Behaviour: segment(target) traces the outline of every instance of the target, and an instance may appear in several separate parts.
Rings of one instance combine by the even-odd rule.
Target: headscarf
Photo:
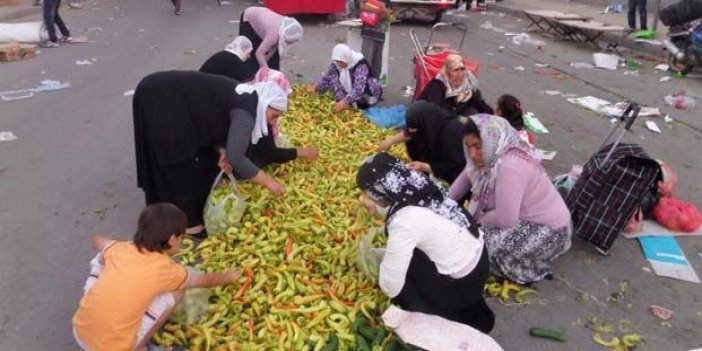
[[[473,96],[473,92],[478,89],[478,80],[470,71],[466,69],[466,74],[462,83],[457,87],[453,87],[449,78],[450,70],[454,68],[460,64],[465,65],[463,58],[460,55],[452,54],[446,57],[442,70],[437,74],[436,79],[444,83],[446,90],[445,98],[456,97],[457,102],[460,103],[467,102]]]
[[[387,203],[390,207],[386,219],[386,224],[398,210],[407,206],[417,206],[426,208],[470,231],[473,236],[478,237],[478,231],[473,219],[465,210],[447,196],[444,190],[426,176],[410,168],[400,160],[386,153],[379,153],[366,159],[357,173],[357,186],[375,200]]]
[[[408,108],[406,116],[406,133],[412,138],[407,143],[407,150],[411,159],[416,161],[429,162],[438,157],[443,151],[439,149],[441,140],[445,135],[441,132],[454,120],[458,121],[457,116],[453,113],[444,109],[437,105],[426,101],[418,101]],[[410,129],[417,129],[411,133]]]
[[[252,144],[257,144],[262,137],[268,135],[268,128],[266,116],[267,108],[270,107],[282,111],[286,111],[288,102],[287,96],[283,90],[275,83],[271,82],[262,82],[264,83],[248,84],[244,83],[237,85],[236,90],[237,94],[251,93],[256,92],[258,97],[257,107],[254,127],[252,131],[251,140]]]
[[[279,33],[278,47],[279,55],[283,56],[289,44],[298,41],[302,39],[303,35],[303,28],[298,21],[291,17],[284,17],[279,28]]]
[[[364,59],[363,54],[353,50],[348,46],[344,44],[338,44],[333,48],[332,55],[332,61],[340,61],[347,64],[346,68],[341,67],[334,62],[334,64],[339,72],[339,81],[344,88],[347,94],[351,93],[353,89],[351,76],[350,73],[350,69],[356,66],[358,62]]]
[[[472,192],[476,198],[470,205],[469,212],[478,218],[482,216],[482,211],[486,209],[489,201],[494,197],[498,166],[502,157],[506,155],[514,155],[530,162],[541,171],[544,171],[533,148],[525,142],[507,120],[501,117],[487,114],[479,114],[468,117],[477,125],[480,135],[484,166],[480,169],[474,164],[466,148],[466,170],[472,185]]]
[[[285,93],[289,95],[292,91],[291,85],[283,73],[277,70],[261,67],[255,75],[252,83],[271,82],[276,83]]]
[[[243,36],[237,36],[234,40],[225,47],[225,51],[229,52],[238,56],[242,61],[246,61],[249,57],[253,49],[252,43],[247,37]]]

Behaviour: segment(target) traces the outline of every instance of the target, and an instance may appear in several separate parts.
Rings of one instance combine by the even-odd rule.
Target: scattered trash
[[[194,49],[192,50],[190,50],[184,51],[184,54],[196,55],[197,51]]]
[[[489,21],[485,21],[484,23],[480,25],[480,28],[485,29],[491,29],[495,28],[491,22]]]
[[[489,56],[493,56],[496,54],[489,52],[486,54]]]
[[[621,116],[626,109],[628,105],[624,102],[613,104],[606,100],[591,96],[586,97],[572,98],[568,98],[567,101],[579,105],[604,116]],[[658,108],[642,107],[641,111],[639,114],[640,117],[656,117],[660,116],[660,111]]]
[[[108,17],[108,19],[107,17],[108,21],[112,21],[115,19],[112,17]]]
[[[16,135],[9,131],[1,131],[0,134],[0,142],[10,141],[17,140],[18,138]]]
[[[642,267],[643,270],[649,273],[652,273],[651,269],[647,267]]]
[[[639,76],[639,72],[638,70],[632,71],[626,70],[628,71],[624,71],[623,75],[628,76]]]
[[[685,92],[682,91],[675,94],[669,95],[664,98],[665,102],[670,106],[674,107],[675,109],[682,110],[691,110],[695,108],[695,101],[693,97],[687,96]]]
[[[623,5],[621,4],[614,4],[616,5],[606,6],[603,12],[604,14],[611,13],[623,13],[624,11]]]
[[[669,70],[669,65],[665,64],[657,64],[659,65],[655,66],[655,70],[657,70],[664,71],[664,72]]]
[[[655,122],[651,121],[646,121],[646,125],[647,129],[653,132],[661,134],[661,131]]]
[[[662,320],[666,321],[671,319],[674,313],[674,311],[655,305],[651,305],[650,308],[651,313],[656,317]]]
[[[240,22],[240,20],[228,20],[228,24],[229,23],[235,24]]]
[[[624,62],[623,67],[626,67],[627,70],[636,71],[640,70],[642,67],[642,63],[637,61],[631,60],[627,60],[625,61]]]
[[[695,271],[691,266],[684,253],[674,237],[648,236],[638,238],[645,257],[649,262],[657,275],[673,278],[696,283],[700,283],[700,280]]]
[[[612,70],[616,70],[620,59],[619,56],[615,55],[600,53],[593,53],[593,59],[596,67],[606,69]]]
[[[536,67],[542,68],[546,68],[550,66],[547,64],[543,64],[537,63],[533,65]]]
[[[553,160],[556,156],[558,151],[554,151],[544,150],[536,148],[535,153],[536,153],[536,157],[541,160]]]
[[[521,66],[517,66],[512,68],[515,70],[520,71],[524,71],[526,70],[525,67]]]
[[[648,40],[653,39],[656,37],[656,31],[652,30],[640,30],[633,35],[637,39],[644,39]]]
[[[633,40],[637,43],[642,43],[655,46],[663,46],[663,42],[659,40],[654,40],[646,39],[636,38]]]
[[[517,45],[528,44],[537,46],[541,49],[544,45],[543,41],[538,41],[531,39],[531,37],[526,33],[520,33],[510,37],[513,44]]]
[[[667,82],[671,80],[673,78],[670,76],[663,76],[665,77],[661,77],[659,81],[662,82]]]
[[[133,90],[128,90],[123,93],[123,96],[127,97],[129,96],[133,96],[135,92],[135,90],[131,89]]]
[[[41,83],[35,90],[39,92],[46,91],[52,91],[61,90],[65,89],[70,88],[70,83],[66,82],[67,83],[61,83],[60,81],[50,80],[42,80]]]
[[[536,115],[532,112],[526,112],[523,116],[524,121],[526,128],[530,131],[534,133],[540,133],[545,134],[549,133],[548,129],[543,125]]]
[[[414,96],[415,88],[411,86],[407,85],[409,86],[406,86],[403,93],[405,97],[407,97]]]
[[[83,60],[78,60],[74,63],[77,65],[92,65],[92,62],[89,60],[85,59]]]
[[[28,44],[10,43],[4,43],[0,45],[0,62],[7,62],[18,61],[33,58],[37,56],[37,50],[35,45]]]
[[[146,31],[143,29],[138,29],[137,33],[138,32],[139,33],[143,33]]]
[[[672,118],[668,115],[667,115],[665,116],[664,117],[664,121],[667,123],[671,123],[675,120]]]
[[[543,90],[539,92],[550,96],[555,96],[562,95],[562,92],[557,90]]]
[[[32,98],[34,95],[35,89],[22,89],[24,90],[20,90],[0,92],[0,98],[4,101],[12,101],[24,99],[28,98]]]
[[[563,94],[562,97],[565,98],[574,98],[578,96],[575,94]]]
[[[570,66],[577,69],[591,69],[595,67],[592,64],[583,62],[572,62],[574,63],[570,63]]]
[[[499,46],[498,49],[498,50],[500,53],[506,48],[503,46]]]

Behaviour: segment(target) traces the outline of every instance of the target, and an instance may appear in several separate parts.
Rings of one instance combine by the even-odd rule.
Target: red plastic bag
[[[668,165],[662,161],[658,160],[663,176],[663,180],[658,182],[658,191],[661,197],[672,197],[675,195],[675,191],[677,184],[678,180],[678,176],[676,172]]]
[[[675,198],[666,197],[660,199],[653,211],[654,219],[668,229],[676,231],[692,233],[696,231],[702,224],[702,214],[698,211],[694,205],[687,203]]]
[[[378,13],[367,11],[361,11],[360,18],[364,25],[368,27],[376,27],[380,21],[382,17],[382,15]],[[367,6],[378,9],[381,9],[385,7],[383,4],[375,0],[368,0],[366,3]]]

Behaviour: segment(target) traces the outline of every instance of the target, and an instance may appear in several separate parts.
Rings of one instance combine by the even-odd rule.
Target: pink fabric
[[[539,170],[531,163],[519,157],[513,156],[506,156],[500,159],[495,189],[495,197],[488,202],[487,212],[473,214],[480,224],[501,228],[509,228],[517,224],[519,220],[529,221],[549,226],[555,229],[567,226],[570,222],[570,214],[563,200],[545,173]],[[463,198],[472,187],[464,171],[449,188],[449,197],[455,200]]]
[[[274,54],[278,47],[279,35],[279,29],[284,17],[264,7],[249,7],[244,11],[243,20],[249,23],[254,30],[262,40],[262,42],[254,54],[260,66],[261,67],[268,67],[268,58]]]

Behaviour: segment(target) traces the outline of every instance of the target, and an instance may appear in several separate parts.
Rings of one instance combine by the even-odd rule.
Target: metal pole
[[[653,16],[653,21],[652,28],[654,32],[657,32],[657,28],[659,20],[660,0],[655,0],[655,10]]]

